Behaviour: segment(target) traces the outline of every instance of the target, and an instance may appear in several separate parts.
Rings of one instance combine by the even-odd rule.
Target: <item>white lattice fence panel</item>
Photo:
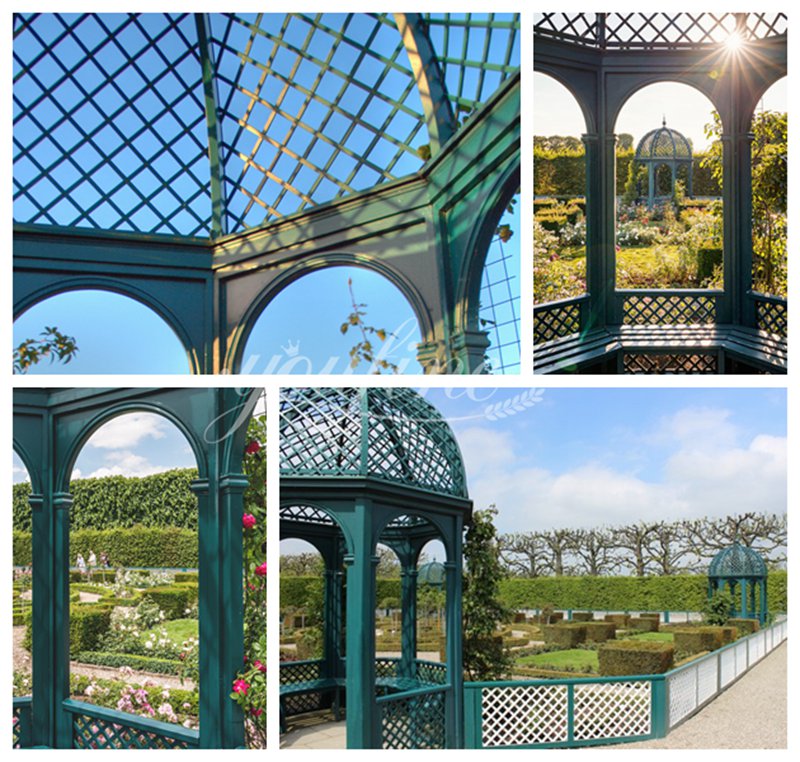
[[[746,641],[739,643],[735,648],[736,656],[736,675],[739,676],[748,670],[748,645]]]
[[[669,714],[669,727],[671,728],[695,709],[697,705],[697,667],[689,667],[668,678]]]
[[[644,682],[593,684],[579,684],[574,686],[574,740],[586,740],[602,738],[615,738],[632,737],[649,734],[651,730],[651,686],[649,680]]]
[[[719,662],[720,664],[720,686],[725,687],[736,678],[736,655],[734,649],[727,649],[720,654]]]
[[[497,747],[553,743],[567,741],[568,716],[567,687],[563,685],[485,688],[482,692],[482,738],[484,747]]]
[[[714,655],[699,663],[697,667],[697,697],[698,705],[703,703],[713,697],[717,692],[718,664],[718,660]]]

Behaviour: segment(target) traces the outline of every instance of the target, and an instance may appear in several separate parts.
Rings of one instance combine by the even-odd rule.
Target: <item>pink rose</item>
[[[255,660],[253,664],[253,666],[263,673],[266,673],[266,665],[265,665],[259,660]]]
[[[233,691],[241,695],[246,695],[250,686],[246,681],[241,679],[236,679],[233,684]]]
[[[262,577],[266,576],[267,569],[267,565],[265,561],[264,563],[255,568],[255,574]]]
[[[251,529],[255,526],[257,522],[255,517],[251,514],[245,513],[242,518],[242,524],[245,529]]]

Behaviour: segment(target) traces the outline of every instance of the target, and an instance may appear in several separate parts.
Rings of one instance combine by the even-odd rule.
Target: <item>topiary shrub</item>
[[[589,622],[585,623],[586,631],[586,640],[593,642],[604,642],[608,640],[616,639],[616,625],[611,622],[601,622]]]
[[[572,613],[572,621],[577,622],[590,622],[594,620],[594,612],[576,611]]]
[[[752,634],[760,629],[760,625],[758,619],[742,618],[732,618],[727,621],[727,625],[736,627],[740,634]]]
[[[555,645],[567,648],[571,648],[581,643],[585,642],[587,631],[586,625],[582,623],[559,623],[552,625],[543,625],[542,629],[545,644],[550,645]]]
[[[638,630],[644,632],[658,632],[659,628],[659,619],[655,619],[650,617],[631,617],[629,620],[629,628]]]
[[[691,628],[677,628],[673,630],[674,644],[676,651],[691,654],[715,650],[723,646],[723,633],[721,627],[713,626],[703,626]]]
[[[697,254],[697,282],[699,286],[714,275],[714,269],[722,264],[723,251],[721,247],[709,244],[698,249]]]
[[[73,607],[70,612],[70,653],[75,654],[81,651],[90,651],[95,650],[101,638],[109,630],[112,608],[108,606],[93,604],[86,604],[79,607]]]
[[[185,662],[130,654],[91,651],[83,651],[74,656],[75,660],[82,663],[119,668],[125,666],[138,671],[144,671],[158,674],[175,675],[180,675],[185,668]]]
[[[662,674],[671,669],[674,663],[674,645],[666,642],[622,640],[603,644],[598,648],[599,671],[600,676],[617,676]]]
[[[660,622],[661,616],[659,612],[642,612],[639,614],[639,618],[655,619],[656,621]]]
[[[143,593],[142,598],[149,599],[158,606],[165,613],[165,618],[169,620],[183,618],[187,609],[191,609],[198,597],[198,589],[195,585],[185,584],[149,588]]]
[[[614,623],[618,629],[623,629],[629,626],[630,619],[630,615],[626,614],[606,614],[603,621]]]

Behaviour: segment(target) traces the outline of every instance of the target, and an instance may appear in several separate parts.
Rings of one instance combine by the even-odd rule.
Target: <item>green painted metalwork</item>
[[[648,206],[652,207],[657,198],[671,198],[674,192],[678,170],[683,167],[687,169],[687,182],[686,191],[688,195],[692,196],[692,153],[691,144],[680,132],[666,127],[666,118],[664,117],[661,128],[648,132],[638,143],[635,153],[635,161],[642,164],[647,168],[648,180]],[[670,171],[670,185],[668,194],[659,193],[657,173],[660,166],[666,166]]]
[[[241,516],[243,511],[242,496],[248,481],[241,472],[247,422],[257,401],[258,391],[227,389],[28,389],[14,390],[14,445],[31,477],[33,557],[32,652],[34,667],[30,745],[60,748],[97,742],[95,727],[105,726],[104,734],[118,724],[135,730],[129,742],[137,745],[152,732],[159,745],[164,734],[156,725],[141,726],[141,719],[92,707],[91,711],[69,700],[69,537],[70,477],[79,451],[96,429],[120,414],[137,411],[155,412],[171,421],[185,435],[197,459],[198,478],[192,485],[198,499],[200,678],[200,733],[193,745],[203,748],[234,748],[244,743],[241,711],[229,697],[231,681],[242,665],[243,649]],[[172,739],[184,738],[179,729],[169,726]],[[113,742],[127,744],[128,735]]]
[[[287,679],[304,677],[306,668],[327,685],[344,684],[347,702],[347,748],[461,746],[463,733],[461,642],[461,548],[463,528],[471,513],[458,446],[447,424],[433,408],[411,389],[283,389],[281,400],[281,538],[303,538],[319,549],[326,564],[325,649],[322,660],[304,667],[302,672],[287,664]],[[446,663],[433,665],[416,660],[415,608],[418,559],[423,548],[432,539],[441,540],[446,552]],[[403,568],[401,657],[397,660],[376,660],[374,632],[376,549],[379,542],[394,550]],[[337,646],[344,612],[346,640],[343,658]],[[346,585],[346,612],[342,611],[342,585]],[[344,575],[335,576],[344,565]]]
[[[535,308],[537,347],[533,355],[548,355],[547,363],[536,362],[535,372],[625,372],[625,362],[619,351],[626,344],[646,354],[655,354],[656,347],[669,345],[677,355],[693,355],[702,343],[727,355],[728,336],[748,334],[743,346],[730,352],[730,363],[724,357],[710,372],[741,372],[754,368],[768,372],[785,373],[785,344],[776,343],[773,334],[784,329],[781,312],[786,300],[778,300],[780,307],[768,307],[752,294],[751,118],[758,101],[771,85],[787,74],[786,14],[542,13],[534,15],[534,69],[557,79],[573,94],[585,118],[587,297]],[[643,337],[638,346],[619,330],[625,323],[627,293],[615,289],[616,120],[627,99],[644,86],[666,80],[684,83],[706,95],[721,118],[723,153],[723,292],[714,292],[714,323],[721,333],[712,339],[702,335],[705,326],[696,323],[652,338]],[[735,31],[745,42],[747,55],[728,56],[723,42]],[[564,339],[564,355],[559,357],[556,344],[542,348],[542,343]],[[672,290],[662,290],[661,297],[675,295]]]
[[[417,356],[427,372],[477,372],[483,367],[487,338],[479,316],[498,311],[513,328],[519,320],[516,303],[502,287],[513,276],[494,278],[481,295],[481,278],[500,217],[519,186],[519,17],[513,14],[399,14],[405,37],[390,14],[129,14],[28,14],[15,17],[15,166],[14,316],[42,300],[67,290],[97,288],[131,296],[157,312],[179,335],[194,373],[239,372],[245,343],[259,314],[293,281],[322,266],[353,265],[377,271],[400,289],[416,315],[423,337]],[[437,142],[428,161],[417,150]],[[425,125],[432,118],[438,134],[430,136]],[[456,113],[449,128],[446,101]]]
[[[708,575],[709,584],[708,589],[709,597],[719,590],[729,589],[732,595],[738,585],[740,601],[738,605],[734,604],[731,610],[731,616],[746,618],[757,618],[762,625],[766,622],[768,614],[767,591],[767,581],[768,571],[766,563],[757,551],[749,547],[736,542],[731,546],[716,553],[709,566]],[[756,593],[758,593],[758,606],[756,606]]]
[[[31,714],[32,706],[32,701],[31,697],[15,697],[13,700],[13,717],[12,740],[13,748],[29,748],[31,744],[32,718]]]

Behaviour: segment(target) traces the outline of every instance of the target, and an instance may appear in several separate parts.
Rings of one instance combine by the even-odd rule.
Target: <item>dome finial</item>
[[[666,127],[666,119],[665,114],[662,114],[662,127]]]

